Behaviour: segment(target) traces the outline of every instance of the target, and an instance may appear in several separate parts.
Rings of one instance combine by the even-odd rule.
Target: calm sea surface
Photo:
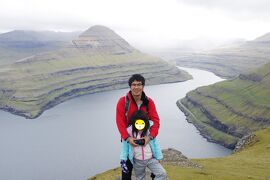
[[[124,89],[107,92],[97,93],[76,98],[63,103],[51,109],[44,112],[39,118],[31,120],[22,118],[0,110],[0,180],[13,180],[17,179],[28,180],[84,180],[88,177],[112,168],[119,166],[120,138],[115,122],[115,107],[118,99],[128,91],[128,89]],[[190,158],[219,157],[229,155],[231,151],[219,145],[208,142],[202,137],[194,126],[186,121],[184,114],[177,108],[176,103],[177,100],[184,97],[187,92],[201,86],[212,84],[223,80],[209,72],[195,69],[185,68],[180,68],[189,72],[195,78],[186,82],[149,86],[145,87],[146,94],[154,99],[161,121],[161,126],[158,137],[162,148],[175,148]]]

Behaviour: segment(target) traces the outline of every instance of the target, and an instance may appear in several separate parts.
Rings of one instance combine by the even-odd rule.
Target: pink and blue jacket
[[[121,160],[125,160],[129,159],[132,163],[133,165],[134,151],[134,147],[127,142],[127,141],[122,140],[122,145],[121,149],[120,158]],[[158,159],[156,160],[161,160],[163,157],[163,153],[162,155],[161,149],[157,140],[157,138],[153,138],[155,139],[149,141],[149,144],[152,152],[153,158]],[[130,133],[129,129],[132,127],[130,125],[127,129],[128,133]],[[149,121],[150,125],[150,128],[153,124],[153,122],[151,121]],[[130,134],[129,134],[130,136],[132,135]],[[142,148],[144,148],[143,145]],[[149,130],[148,133],[149,135]],[[144,153],[143,151],[141,152]],[[144,156],[143,154],[141,155]]]

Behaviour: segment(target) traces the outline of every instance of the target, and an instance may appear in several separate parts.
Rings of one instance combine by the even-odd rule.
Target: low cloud
[[[270,1],[268,0],[206,0],[176,0],[179,2],[193,6],[197,6],[206,8],[211,9],[215,9],[224,11],[235,14],[242,15],[258,17],[262,17],[262,15],[266,18],[270,18],[270,13],[269,9],[270,5]]]

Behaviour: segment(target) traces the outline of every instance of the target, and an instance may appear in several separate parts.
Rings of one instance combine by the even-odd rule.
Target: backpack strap
[[[143,95],[143,104],[146,108],[146,113],[148,116],[149,108],[149,99],[145,94],[144,92]]]
[[[130,101],[128,97],[128,93],[125,98],[125,116],[128,121],[128,113],[130,106]]]
[[[142,105],[146,108],[146,112],[144,112],[148,115],[149,110],[148,103],[149,105],[149,101],[148,101]]]

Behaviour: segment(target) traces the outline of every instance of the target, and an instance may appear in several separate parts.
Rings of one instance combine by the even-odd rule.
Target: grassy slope
[[[250,132],[269,126],[270,122],[270,63],[253,72],[239,76],[242,78],[237,78],[233,80],[217,83],[211,86],[203,87],[197,89],[187,94],[186,98],[180,101],[197,117],[197,121],[192,118],[190,120],[199,126],[202,131],[218,142],[222,141],[226,144],[230,144],[237,141],[238,138]],[[214,120],[224,127],[220,128],[213,124],[213,120]],[[210,118],[205,114],[210,114],[212,118]]]
[[[175,67],[157,58],[135,51],[131,53],[117,55],[107,54],[97,54],[82,52],[79,49],[70,47],[68,48],[32,57],[27,60],[0,68],[0,80],[1,84],[0,95],[0,107],[11,111],[16,110],[15,114],[18,114],[32,118],[36,117],[46,109],[54,105],[76,96],[102,91],[127,87],[127,79],[131,74],[138,73],[144,74],[147,79],[147,84],[155,84],[168,82],[183,81],[189,79],[189,76],[181,72]]]
[[[188,179],[208,180],[211,179],[231,180],[258,179],[266,180],[270,179],[270,128],[269,128],[256,132],[257,139],[258,141],[245,149],[237,153],[221,158],[197,159],[193,159],[193,161],[203,166],[203,169],[184,168],[168,165],[169,166],[164,166],[167,172],[169,179],[175,180]],[[116,168],[95,176],[96,177],[91,179],[104,180],[115,179],[115,177],[120,175],[120,168]]]
[[[170,179],[176,180],[179,179],[197,179],[201,180],[218,179],[230,180],[261,179],[266,180],[270,179],[270,127],[263,130],[257,130],[268,126],[270,115],[269,107],[270,97],[270,82],[269,75],[270,63],[254,72],[248,74],[242,75],[242,79],[238,78],[234,80],[218,83],[212,86],[200,88],[188,94],[192,98],[202,105],[204,109],[210,111],[215,116],[221,119],[224,124],[236,127],[235,131],[240,133],[245,132],[247,128],[255,132],[258,141],[239,152],[222,158],[198,159],[193,159],[193,161],[203,166],[202,169],[183,168],[175,166],[164,166]],[[226,143],[231,143],[238,140],[235,136],[229,135],[218,130],[210,125],[210,120],[201,112],[201,108],[196,107],[185,99],[181,101],[190,111],[188,118],[203,129],[208,132],[210,136]],[[120,169],[117,168],[95,176],[94,179],[115,179],[115,177],[120,175]],[[226,106],[231,107],[235,110],[244,112],[245,115],[265,119],[268,121],[253,122],[248,119],[232,113],[233,112],[228,113]],[[252,81],[251,79],[256,79],[260,81]],[[224,105],[220,105],[220,102],[225,103]],[[218,98],[217,100],[210,97]],[[188,109],[184,112],[187,113]]]

